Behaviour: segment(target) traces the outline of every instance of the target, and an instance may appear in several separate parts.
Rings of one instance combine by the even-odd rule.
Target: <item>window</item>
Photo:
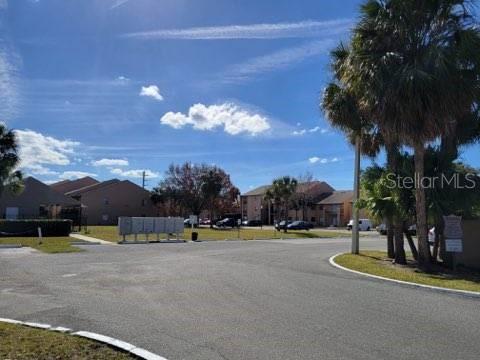
[[[109,205],[109,199],[108,198],[104,198],[104,205]]]
[[[146,199],[142,199],[142,203],[141,204],[143,207],[146,206]]]

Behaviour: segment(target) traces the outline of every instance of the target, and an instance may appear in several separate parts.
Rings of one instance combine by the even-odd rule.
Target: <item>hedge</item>
[[[34,219],[30,220],[0,220],[0,237],[38,237],[38,227],[42,228],[42,236],[67,236],[71,233],[72,225],[72,220],[63,219],[59,220]]]

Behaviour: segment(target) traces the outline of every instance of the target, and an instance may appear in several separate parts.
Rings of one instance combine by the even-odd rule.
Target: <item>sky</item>
[[[142,171],[146,171],[148,188],[158,185],[169,164],[186,162],[213,164],[225,169],[242,192],[270,182],[276,177],[285,175],[302,176],[308,173],[338,189],[351,189],[353,181],[353,149],[345,140],[343,135],[329,126],[319,106],[322,91],[331,78],[328,53],[341,41],[345,41],[358,15],[359,1],[213,0],[0,0],[0,120],[15,131],[20,145],[21,168],[25,173],[48,183],[90,175],[100,180],[115,178],[126,179],[141,184]],[[462,160],[474,166],[480,166],[478,145],[462,151]],[[361,165],[366,166],[372,161],[364,158]]]

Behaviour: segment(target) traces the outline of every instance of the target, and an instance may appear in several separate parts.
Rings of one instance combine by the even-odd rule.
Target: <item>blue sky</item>
[[[278,1],[86,0],[0,0],[0,120],[16,130],[21,144],[22,167],[26,173],[48,182],[91,174],[100,179],[119,178],[140,182],[141,170],[147,170],[149,187],[156,185],[169,164],[187,161],[215,164],[229,172],[235,184],[243,191],[270,182],[275,177],[287,174],[295,176],[308,172],[338,189],[352,188],[353,152],[341,134],[329,128],[319,109],[319,97],[330,76],[328,69],[328,52],[340,41],[347,38],[349,29],[357,16],[359,1]],[[479,167],[478,146],[463,152],[464,161]]]

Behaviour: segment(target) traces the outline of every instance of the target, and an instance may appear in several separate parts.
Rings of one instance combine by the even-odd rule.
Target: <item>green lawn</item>
[[[363,251],[360,255],[346,254],[339,255],[335,259],[336,263],[347,268],[371,274],[398,280],[406,281],[421,284],[468,291],[480,291],[480,273],[463,270],[454,272],[438,267],[436,273],[428,273],[422,272],[416,268],[411,258],[408,259],[408,265],[405,266],[393,265],[390,259],[387,258],[385,252],[377,251]]]
[[[37,249],[43,252],[48,253],[63,253],[78,252],[83,250],[78,248],[71,245],[71,241],[74,241],[74,239],[67,237],[46,237],[42,239],[42,244],[39,244],[38,238],[30,237],[0,237],[0,244],[19,244]]]
[[[63,359],[73,359],[77,360],[90,359],[96,360],[131,359],[137,359],[129,354],[115,350],[107,345],[79,337],[57,332],[32,328],[25,326],[4,323],[0,323],[0,337],[1,341],[0,352],[0,359],[42,360]]]
[[[237,239],[239,238],[244,240],[261,239],[297,238],[331,238],[344,236],[346,235],[342,232],[316,230],[306,231],[290,231],[285,233],[272,230],[252,229],[240,229],[240,231],[228,229],[224,230],[205,228],[200,228],[193,230],[199,233],[199,240],[214,240]],[[118,241],[119,239],[116,226],[89,226],[87,232],[82,231],[83,234],[96,238],[109,241]],[[191,229],[185,229],[184,238],[187,239],[191,239]],[[154,240],[156,235],[154,235],[149,238]],[[126,238],[132,240],[132,235]]]

